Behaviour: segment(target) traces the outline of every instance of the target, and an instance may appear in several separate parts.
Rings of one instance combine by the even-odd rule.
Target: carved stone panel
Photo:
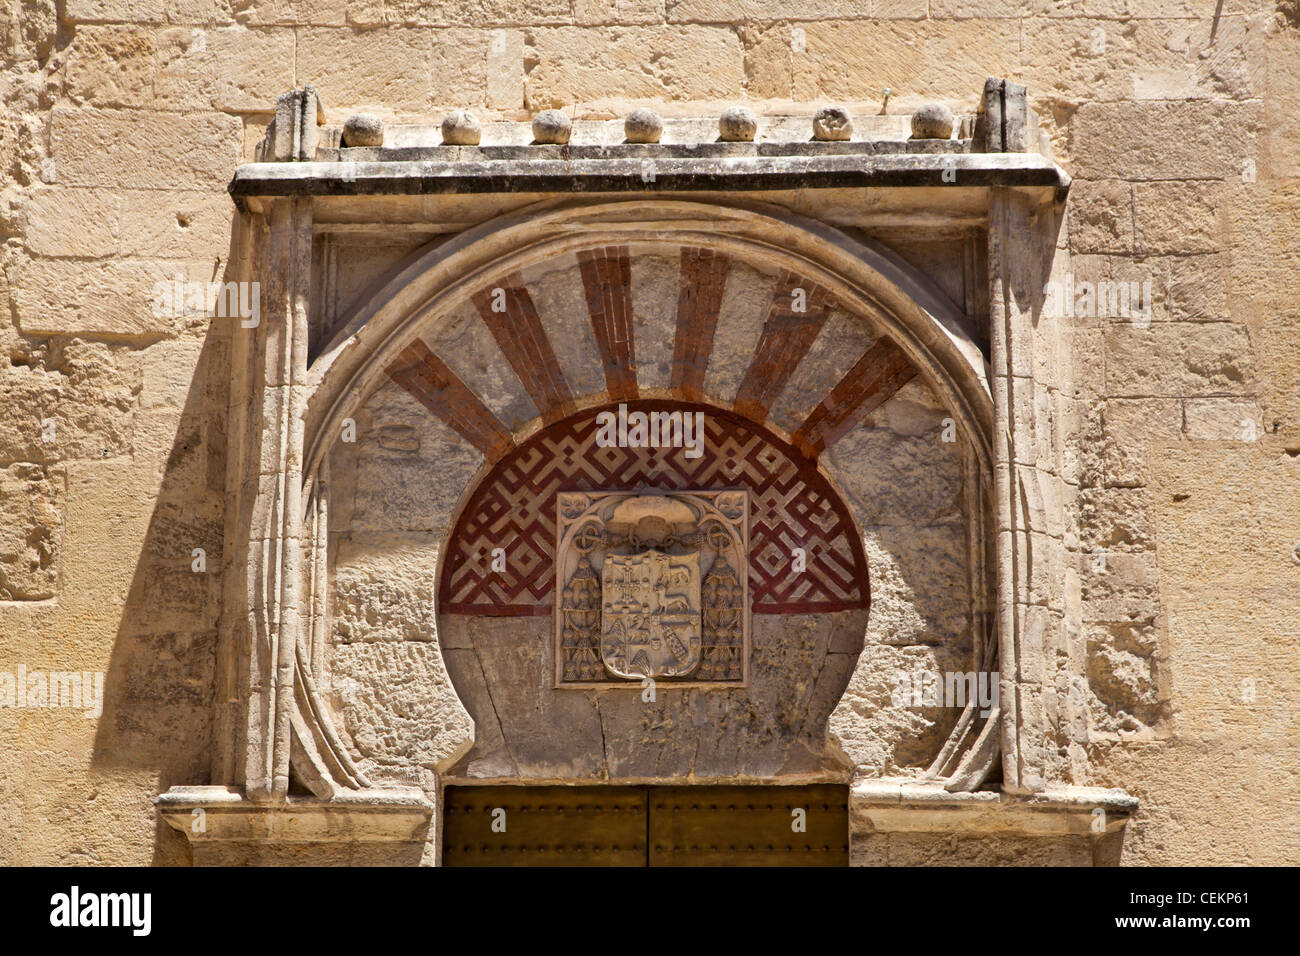
[[[644,679],[714,683],[744,683],[748,657],[747,555],[748,551],[748,494],[741,490],[660,493],[633,492],[593,493],[562,492],[558,496],[556,611],[557,684],[568,685]]]

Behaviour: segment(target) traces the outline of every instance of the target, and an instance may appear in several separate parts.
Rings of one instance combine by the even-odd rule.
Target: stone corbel
[[[1013,858],[1030,864],[1045,859],[1077,865],[1118,865],[1124,827],[1139,805],[1137,799],[1120,790],[1082,787],[1050,787],[1030,796],[991,791],[953,793],[938,783],[879,779],[857,779],[851,786],[849,799],[851,860],[856,865],[895,864],[918,861],[894,858],[900,853],[914,852],[914,838],[921,834],[932,847],[938,839],[951,850],[965,843],[979,847],[966,858],[959,856],[950,862],[990,862],[989,848],[1002,841]],[[939,862],[927,856],[926,863]]]
[[[269,806],[252,802],[237,788],[215,786],[174,787],[154,801],[165,823],[188,837],[196,865],[278,865],[304,863],[350,865],[417,865],[423,860],[434,806],[418,789],[359,790],[342,793],[327,801],[312,797],[290,797],[281,805]]]

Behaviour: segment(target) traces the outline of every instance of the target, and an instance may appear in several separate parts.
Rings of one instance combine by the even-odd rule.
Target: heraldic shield
[[[602,570],[602,605],[600,651],[602,659],[611,672],[625,678],[686,676],[700,664],[702,642],[700,553],[675,555],[653,549],[630,555],[607,555]]]

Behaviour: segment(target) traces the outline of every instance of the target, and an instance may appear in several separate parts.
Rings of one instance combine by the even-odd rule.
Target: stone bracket
[[[949,792],[941,782],[924,782],[903,778],[857,778],[851,785],[849,798],[850,842],[859,842],[878,834],[936,834],[984,840],[1002,837],[1026,837],[1046,840],[1090,836],[1094,864],[1116,864],[1123,833],[1139,804],[1138,799],[1122,790],[1071,786],[1051,787],[1030,795],[1018,795],[997,791]]]
[[[435,806],[416,788],[371,789],[341,791],[330,800],[293,796],[272,804],[250,802],[240,788],[217,786],[182,786],[169,789],[154,800],[163,821],[189,838],[196,864],[230,865],[244,863],[279,862],[288,857],[328,859],[333,844],[352,849],[359,845],[375,854],[418,855],[425,845]],[[358,855],[348,850],[349,862]]]

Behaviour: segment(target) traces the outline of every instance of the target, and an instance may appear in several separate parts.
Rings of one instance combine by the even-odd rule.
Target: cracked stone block
[[[21,601],[46,600],[55,597],[57,581],[57,558],[62,539],[62,510],[65,490],[62,481],[41,465],[29,463],[15,463],[0,473],[0,600]]]

